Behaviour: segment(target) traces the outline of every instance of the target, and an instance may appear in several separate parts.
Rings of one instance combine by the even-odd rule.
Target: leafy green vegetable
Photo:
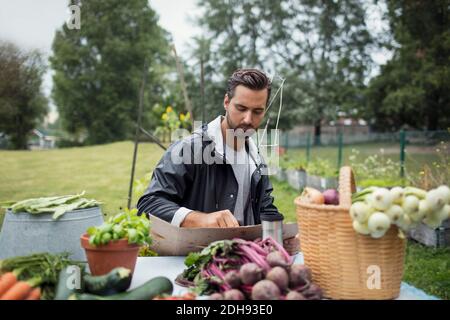
[[[83,273],[84,269],[84,264],[68,259],[69,253],[54,254],[44,253],[37,253],[28,256],[24,256],[8,258],[0,261],[0,273],[15,272],[18,274],[18,279],[22,281],[36,280],[40,287],[41,287],[43,299],[53,299],[55,292],[55,288],[58,282],[59,272],[68,266],[78,266]]]
[[[90,227],[86,230],[89,236],[89,243],[94,246],[103,245],[115,240],[122,239],[128,239],[128,243],[142,245],[146,244],[150,245],[152,242],[150,235],[150,222],[145,215],[138,216],[138,210],[136,209],[129,210],[125,208],[125,212],[121,212],[114,216],[109,218],[108,220],[98,227]]]

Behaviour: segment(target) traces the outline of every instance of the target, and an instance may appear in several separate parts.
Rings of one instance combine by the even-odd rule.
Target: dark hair
[[[265,73],[256,69],[237,69],[228,80],[227,89],[226,93],[229,99],[233,98],[235,92],[235,88],[239,85],[242,85],[252,90],[262,90],[267,88],[268,92],[267,103],[269,100],[271,92],[271,82]]]

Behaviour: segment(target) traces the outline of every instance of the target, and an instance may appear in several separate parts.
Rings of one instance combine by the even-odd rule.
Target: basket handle
[[[352,194],[356,191],[355,181],[353,172],[350,166],[344,166],[340,168],[339,177],[339,202],[340,206],[346,207],[350,207],[352,203],[351,198]]]

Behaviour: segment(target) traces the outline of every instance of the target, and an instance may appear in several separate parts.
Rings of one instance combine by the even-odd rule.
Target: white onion
[[[441,209],[446,203],[445,198],[445,194],[444,194],[440,191],[437,189],[431,189],[427,194],[425,200],[427,201],[429,206],[432,211],[437,211]]]
[[[402,208],[398,205],[393,204],[385,213],[390,218],[391,222],[391,223],[395,223],[400,219],[404,212]]]
[[[386,231],[389,229],[390,225],[390,221],[389,217],[385,214],[381,212],[375,212],[369,217],[368,222],[368,227],[371,233],[377,232]]]
[[[366,235],[370,234],[367,223],[360,223],[356,220],[354,220],[352,225],[355,231],[361,234]]]
[[[401,204],[403,200],[404,195],[404,191],[402,187],[395,187],[391,189],[390,192],[393,198],[393,203],[396,204]]]
[[[358,201],[351,206],[350,210],[350,214],[353,220],[355,220],[359,222],[359,223],[363,223],[366,222],[371,212],[371,208],[365,203],[360,201]]]
[[[368,199],[369,199],[369,204],[371,204],[376,210],[380,210],[382,211],[386,210],[391,206],[393,201],[393,197],[389,190],[385,188],[378,188],[372,193]]]
[[[405,198],[403,202],[402,207],[406,214],[407,213],[414,212],[418,211],[419,207],[419,200],[417,197],[410,195],[406,197]]]
[[[445,185],[442,185],[437,188],[438,192],[440,192],[445,202],[445,203],[450,204],[450,189],[449,187]]]
[[[387,231],[388,230],[384,230],[380,231],[372,232],[370,234],[372,238],[380,238],[384,236]]]
[[[406,232],[411,229],[413,225],[413,221],[411,219],[408,215],[409,214],[403,214],[401,218],[397,221],[396,225],[400,228]]]

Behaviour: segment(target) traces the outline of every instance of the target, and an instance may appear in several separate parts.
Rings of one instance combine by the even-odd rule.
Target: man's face
[[[234,97],[230,100],[227,95],[225,95],[224,102],[224,107],[226,111],[226,120],[229,128],[234,130],[238,129],[242,129],[244,132],[250,129],[256,130],[258,128],[264,117],[266,104],[268,95],[268,89],[258,90],[253,90],[239,84],[235,89]]]

